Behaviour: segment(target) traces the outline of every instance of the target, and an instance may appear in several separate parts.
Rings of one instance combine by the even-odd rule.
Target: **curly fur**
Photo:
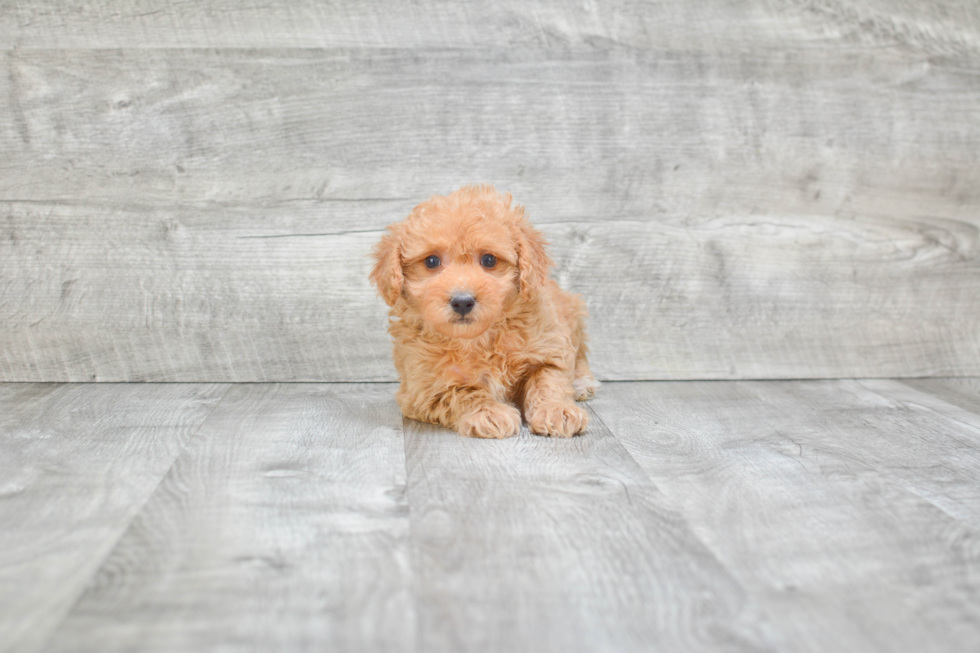
[[[543,237],[526,219],[524,208],[489,186],[467,186],[447,196],[434,196],[416,207],[404,221],[390,225],[373,252],[375,263],[370,277],[390,309],[389,331],[394,341],[394,360],[401,382],[395,398],[406,417],[443,425],[469,437],[504,438],[519,433],[522,413],[532,433],[569,438],[586,430],[589,414],[574,402],[591,397],[598,385],[590,372],[586,354],[585,307],[580,297],[565,292],[548,275],[551,264]],[[473,296],[476,306],[463,317],[449,306],[452,297],[461,293]],[[440,264],[431,270],[424,262],[430,255],[439,257]],[[492,268],[480,264],[486,253],[497,258]]]

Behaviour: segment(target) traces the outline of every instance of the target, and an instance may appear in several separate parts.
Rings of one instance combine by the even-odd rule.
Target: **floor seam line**
[[[204,425],[208,422],[211,416],[224,401],[231,388],[229,384],[223,384],[227,386],[212,408],[201,421],[182,447],[173,458],[170,464],[160,477],[157,483],[149,493],[123,529],[96,566],[92,575],[82,587],[78,594],[55,625],[50,630],[47,636],[37,650],[43,651],[76,608],[90,586],[92,580],[96,577],[117,548],[119,544],[132,527],[149,502],[153,498],[180,458],[188,449],[191,443],[195,441]],[[204,385],[218,385],[216,384],[200,384]]]

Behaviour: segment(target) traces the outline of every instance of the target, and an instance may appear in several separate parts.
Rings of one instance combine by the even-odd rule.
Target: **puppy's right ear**
[[[402,267],[401,250],[399,245],[400,235],[393,226],[389,226],[381,241],[376,245],[372,253],[375,260],[375,264],[369,278],[378,289],[380,296],[389,306],[393,306],[401,294],[404,280]]]
[[[541,287],[548,278],[549,270],[553,264],[546,250],[547,244],[543,235],[529,224],[522,216],[515,229],[516,233],[516,245],[518,261],[520,295],[525,299],[531,298]]]

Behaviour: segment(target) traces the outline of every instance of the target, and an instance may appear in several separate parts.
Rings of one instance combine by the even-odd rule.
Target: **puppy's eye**
[[[486,268],[493,268],[496,264],[497,260],[495,256],[491,254],[484,254],[481,259],[481,265]]]
[[[441,262],[439,257],[434,255],[430,255],[424,259],[424,263],[427,268],[433,269],[439,266]]]

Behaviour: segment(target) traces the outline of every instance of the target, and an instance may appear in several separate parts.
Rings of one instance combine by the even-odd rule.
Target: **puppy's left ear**
[[[404,281],[401,256],[400,235],[395,227],[389,227],[382,239],[375,247],[372,254],[375,259],[375,264],[369,278],[378,289],[380,296],[389,306],[393,306],[401,294]]]
[[[530,299],[542,286],[548,277],[549,271],[553,264],[546,250],[547,244],[542,234],[528,223],[526,219],[520,219],[515,228],[516,232],[515,236],[518,262],[519,282],[520,293],[523,299]]]

